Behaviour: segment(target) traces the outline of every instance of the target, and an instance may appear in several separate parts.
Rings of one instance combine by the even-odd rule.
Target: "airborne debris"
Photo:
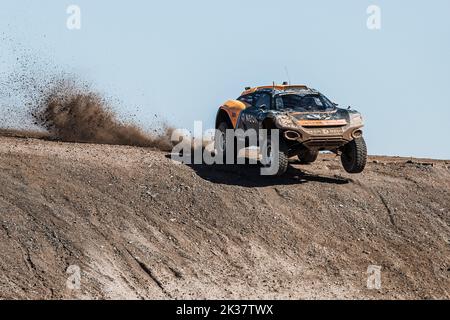
[[[168,151],[172,149],[170,138],[172,129],[163,123],[149,133],[133,123],[121,121],[107,100],[90,85],[76,76],[64,71],[50,59],[36,55],[27,48],[23,48],[20,44],[13,43],[13,50],[18,55],[16,60],[12,65],[12,73],[1,73],[0,84],[1,97],[0,104],[0,135],[28,138],[42,138],[52,140],[70,142],[82,142],[102,144],[113,144],[149,147]]]
[[[117,116],[105,100],[99,94],[82,87],[78,87],[72,82],[61,80],[48,89],[40,104],[32,110],[32,114],[37,124],[43,127],[50,133],[51,137],[57,140],[72,142],[82,142],[106,144],[129,145],[136,146],[157,148],[166,151],[171,150],[170,136],[171,128],[164,128],[161,135],[151,135],[145,132],[134,124],[124,123],[117,118]]]

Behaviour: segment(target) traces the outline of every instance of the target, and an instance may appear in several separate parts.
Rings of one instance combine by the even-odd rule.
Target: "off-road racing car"
[[[320,151],[330,151],[339,155],[344,169],[349,173],[361,173],[365,168],[367,157],[367,150],[362,131],[363,121],[361,114],[354,110],[340,108],[321,93],[304,85],[292,85],[284,84],[251,88],[246,88],[239,98],[225,102],[219,109],[216,118],[216,128],[222,137],[221,142],[216,144],[216,150],[224,154],[228,151],[225,136],[227,130],[231,129],[242,132],[251,129],[258,131],[262,129],[279,129],[279,149],[278,154],[271,154],[273,149],[267,146],[266,151],[268,157],[278,156],[278,175],[285,173],[288,167],[288,159],[296,156],[301,164],[309,164],[316,160]],[[240,135],[236,135],[238,140]]]

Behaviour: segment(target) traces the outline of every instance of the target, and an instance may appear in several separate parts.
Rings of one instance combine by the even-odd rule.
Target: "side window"
[[[284,105],[283,98],[279,96],[277,98],[276,96],[275,103],[275,108],[276,110],[280,110],[284,109]]]
[[[264,94],[262,94],[257,101],[255,106],[258,108],[260,108],[265,105],[267,110],[271,108],[271,95],[266,93]]]

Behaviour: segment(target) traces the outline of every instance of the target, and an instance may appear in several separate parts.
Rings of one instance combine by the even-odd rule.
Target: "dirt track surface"
[[[62,143],[0,136],[0,298],[26,298],[30,299],[85,298],[167,299],[174,298],[289,298],[348,298],[379,299],[404,298],[450,298],[450,162],[412,159],[372,157],[364,174],[352,176],[344,173],[337,158],[323,155],[315,164],[308,166],[293,165],[285,176],[280,178],[258,176],[259,168],[255,166],[187,166],[173,163],[164,153],[135,147]],[[366,286],[368,265],[381,265],[382,290],[368,290]],[[81,268],[81,290],[68,290],[66,269],[73,264]]]

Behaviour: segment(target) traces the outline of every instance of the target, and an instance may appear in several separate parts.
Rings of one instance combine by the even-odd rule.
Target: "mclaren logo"
[[[331,116],[330,115],[322,114],[310,114],[305,117],[309,120],[330,120],[331,118]]]

